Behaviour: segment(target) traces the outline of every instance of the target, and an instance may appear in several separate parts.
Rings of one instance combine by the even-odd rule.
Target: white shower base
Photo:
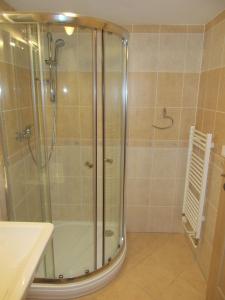
[[[54,223],[55,227],[54,239],[53,240],[54,243],[55,277],[63,276],[65,278],[70,278],[79,276],[85,274],[85,270],[93,271],[94,267],[94,243],[93,224],[86,222],[67,222],[63,221]],[[119,271],[124,261],[126,250],[126,244],[125,246],[114,263],[93,275],[79,281],[78,279],[73,282],[67,283],[33,283],[29,291],[28,299],[63,299],[61,300],[72,299],[93,292],[104,286],[114,278]],[[115,236],[107,237],[107,244],[108,246],[106,250],[111,248],[109,244],[115,244]],[[97,259],[98,263],[98,268],[102,258],[102,252],[98,251]],[[97,234],[101,237],[102,229],[100,224],[97,225]],[[102,248],[102,241],[99,237],[97,247],[100,251]],[[116,226],[114,224],[110,224],[107,229],[116,230]],[[44,277],[41,267],[38,272],[37,277]]]
[[[70,278],[80,276],[85,274],[85,270],[89,270],[92,271],[94,267],[94,229],[92,223],[84,222],[58,222],[54,223],[55,227],[55,232],[53,240],[54,261],[55,265],[55,275],[57,279],[61,274],[65,278]],[[98,225],[98,231],[100,228]]]

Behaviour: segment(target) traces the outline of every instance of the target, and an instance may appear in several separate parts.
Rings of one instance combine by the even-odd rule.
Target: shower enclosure
[[[127,32],[122,28],[114,24],[93,18],[82,17],[72,13],[50,14],[16,13],[3,13],[0,17],[0,103],[2,158],[4,169],[7,215],[10,221],[52,222],[55,226],[54,236],[41,262],[31,289],[32,299],[69,299],[91,291],[105,284],[118,270],[125,253],[124,206],[125,137],[126,125],[127,69]]]

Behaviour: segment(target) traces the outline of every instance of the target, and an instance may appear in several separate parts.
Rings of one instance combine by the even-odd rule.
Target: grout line
[[[158,105],[151,106],[145,105],[147,106],[142,105],[138,106],[140,105],[130,105],[130,109],[134,110],[138,108],[144,109],[148,108],[152,108],[161,109],[165,107],[165,105],[156,106]],[[180,109],[194,109],[197,107],[195,106],[166,106],[166,108],[179,110]]]
[[[197,92],[196,96],[197,98],[195,112],[195,126],[197,121],[197,117],[198,109],[199,109],[198,104],[200,100],[199,98],[200,92],[200,87],[202,72],[203,62],[204,50],[205,34],[205,24],[204,26],[204,30],[202,43],[201,52],[201,62],[199,75],[198,82]],[[201,123],[201,128],[199,129],[202,129],[202,125]]]
[[[156,110],[158,99],[158,80],[159,76],[157,71],[156,73],[156,79],[155,96],[154,106],[153,119],[152,117],[154,123],[155,122],[156,114]],[[153,173],[154,155],[155,152],[154,145],[153,146],[151,150],[151,164],[150,177],[151,178]],[[158,56],[157,67],[159,66],[160,58],[160,33],[156,33],[158,34],[158,46],[157,44],[158,50]],[[150,188],[148,192],[148,197],[149,195],[148,202],[148,206],[152,205],[151,204],[152,194],[152,188],[150,184],[150,180],[149,178],[149,182]],[[153,128],[152,139],[154,144],[156,133],[155,135],[155,128]],[[147,222],[147,226],[148,228],[148,224]]]
[[[207,108],[201,107],[198,108],[201,110],[203,110],[214,113],[218,113],[225,114],[225,111],[221,111]]]
[[[218,110],[219,96],[219,92],[221,87],[222,75],[222,71],[221,69],[223,68],[220,68],[219,73],[220,71],[219,76],[219,83],[217,89],[217,93],[216,106],[216,110],[215,110],[217,114],[218,111],[217,108]],[[220,61],[221,59],[220,63],[222,64],[222,54],[224,53],[225,47],[225,39],[223,39],[223,43],[221,56]],[[216,114],[215,115],[213,125],[213,135],[215,136],[216,119]]]

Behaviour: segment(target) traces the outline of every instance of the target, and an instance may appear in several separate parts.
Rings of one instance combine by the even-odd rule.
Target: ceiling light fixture
[[[70,12],[64,12],[63,14],[67,17],[77,17],[78,15],[78,14]]]
[[[72,35],[74,31],[74,27],[70,26],[65,26],[64,28],[66,32],[67,35],[71,36]]]

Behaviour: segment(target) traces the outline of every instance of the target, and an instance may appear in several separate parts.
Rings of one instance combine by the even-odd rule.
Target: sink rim
[[[21,232],[29,228],[34,229],[40,229],[39,231],[34,232],[36,235],[35,241],[32,239],[29,252],[23,260],[18,265],[15,269],[16,275],[10,278],[8,286],[3,289],[1,297],[6,300],[9,299],[22,299],[25,294],[27,289],[32,282],[34,277],[37,266],[52,235],[55,226],[52,223],[28,222],[0,221],[0,236],[1,234],[1,229],[7,228],[12,230],[12,234],[11,238],[13,238],[13,229],[21,230]],[[4,259],[4,257],[0,257],[0,261]],[[15,244],[15,256],[16,254],[16,246]],[[1,283],[4,284],[4,279]],[[28,245],[23,246],[27,247]]]

